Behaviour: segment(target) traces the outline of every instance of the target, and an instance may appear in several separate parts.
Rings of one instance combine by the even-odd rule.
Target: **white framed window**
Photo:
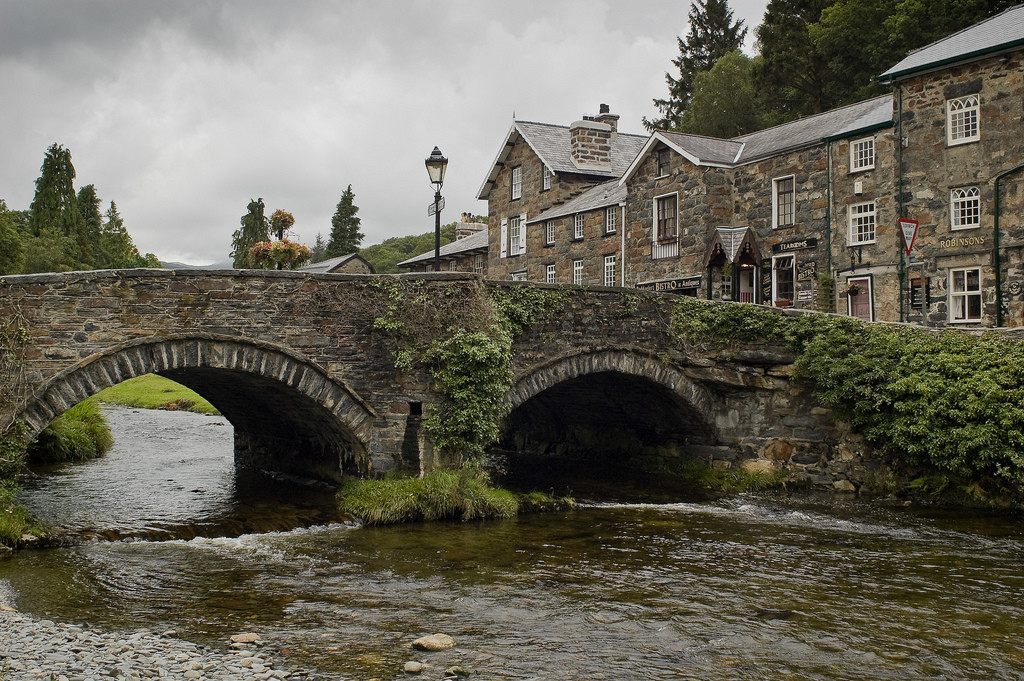
[[[604,257],[604,276],[603,280],[604,286],[616,286],[616,255],[609,255]]]
[[[572,270],[573,284],[584,284],[584,265],[582,259],[575,259],[572,263]]]
[[[508,224],[509,243],[508,252],[510,256],[518,255],[525,251],[523,228],[523,222],[521,217],[514,217],[509,219]]]
[[[874,137],[853,141],[850,145],[850,171],[855,172],[873,169],[875,165],[875,158]]]
[[[545,242],[547,245],[551,245],[555,243],[556,225],[556,220],[550,220],[545,223]]]
[[[479,254],[474,257],[474,266],[473,271],[477,274],[482,274],[483,272],[484,256],[481,254]]]
[[[546,283],[552,284],[556,283],[556,264],[548,264],[546,267]]]
[[[517,166],[511,169],[511,199],[514,200],[520,199],[522,195],[522,166]]]
[[[855,245],[875,242],[876,213],[875,203],[871,201],[852,205],[848,208],[849,244]]]
[[[459,270],[458,266],[458,262],[455,260],[451,260],[448,264],[448,271],[453,272],[458,272]]]
[[[980,140],[979,114],[980,104],[978,95],[969,95],[969,96],[953,99],[947,101],[947,145],[956,145]]]
[[[774,306],[790,306],[795,296],[795,257],[791,254],[772,257],[772,300]]]
[[[982,320],[981,268],[963,268],[961,269],[951,269],[949,273],[949,322],[954,323],[976,322]]]
[[[726,275],[724,266],[720,271],[721,275],[721,298],[731,300],[732,298],[733,287],[732,274]]]
[[[795,176],[790,176],[772,179],[773,228],[791,226],[795,224]]]
[[[951,208],[951,229],[955,230],[975,228],[980,226],[981,205],[979,187],[968,187],[952,189],[950,202]]]
[[[584,214],[581,213],[574,216],[574,239],[582,239],[584,236]]]
[[[543,166],[542,173],[542,190],[545,191],[551,189],[552,173],[547,166]]]
[[[618,207],[615,206],[606,208],[605,223],[605,233],[610,234],[615,233],[617,229],[617,219]]]
[[[528,281],[527,274],[527,270],[523,269],[512,273],[511,278],[512,281]]]

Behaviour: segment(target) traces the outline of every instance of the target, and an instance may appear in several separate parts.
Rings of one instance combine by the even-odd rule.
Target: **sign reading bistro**
[[[701,284],[702,275],[697,275],[679,279],[640,283],[636,284],[636,288],[664,292],[680,291],[686,289],[692,289],[699,288]]]

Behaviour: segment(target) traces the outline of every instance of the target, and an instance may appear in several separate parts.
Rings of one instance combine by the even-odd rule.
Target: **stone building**
[[[624,194],[615,184],[646,141],[647,135],[618,133],[618,116],[610,113],[608,105],[601,105],[598,116],[586,116],[568,126],[515,120],[477,197],[488,201],[489,247],[489,277],[497,279],[523,279],[543,282],[600,284],[606,281],[622,282],[619,276],[604,274],[608,257],[623,260],[621,237],[617,236]]]
[[[456,226],[456,240],[439,248],[441,271],[472,272],[484,276],[488,276],[488,240],[487,223],[476,222],[470,213],[463,213],[459,222]],[[398,263],[398,267],[407,269],[411,272],[427,272],[434,271],[434,249]]]
[[[300,271],[330,273],[365,274],[374,274],[375,270],[371,264],[356,253],[352,253],[309,264],[299,268]]]
[[[490,277],[560,283],[636,286],[706,298],[833,311],[869,320],[904,321],[933,325],[1024,325],[1024,228],[1020,225],[1024,202],[1024,4],[916,51],[879,77],[894,88],[892,93],[729,140],[666,132],[641,137],[617,133],[617,119],[602,105],[601,113],[566,127],[515,121],[478,196],[488,201],[490,222]],[[903,232],[916,235],[908,255]]]

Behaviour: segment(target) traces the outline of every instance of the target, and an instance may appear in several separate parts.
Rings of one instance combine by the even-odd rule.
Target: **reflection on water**
[[[977,518],[966,521],[874,508],[862,503],[744,497],[717,503],[592,506],[568,513],[481,524],[448,523],[359,530],[336,524],[236,537],[161,541],[105,542],[21,554],[0,566],[0,580],[8,580],[22,609],[47,617],[119,629],[177,629],[182,636],[220,644],[239,630],[256,630],[275,647],[289,648],[293,665],[316,668],[327,679],[399,678],[404,661],[423,658],[437,672],[458,663],[486,679],[1020,679],[1024,658],[1019,642],[1024,631],[1024,534],[1016,522]],[[441,653],[416,653],[407,647],[412,638],[439,631],[455,636],[458,647]],[[160,468],[159,453],[138,451],[134,459]],[[137,509],[132,513],[144,525],[150,518]],[[184,523],[168,514],[164,522]]]

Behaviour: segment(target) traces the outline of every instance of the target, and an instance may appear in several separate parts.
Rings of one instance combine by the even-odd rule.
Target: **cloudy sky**
[[[280,207],[296,215],[295,234],[306,244],[329,234],[331,216],[345,187],[351,183],[366,237],[363,245],[434,228],[426,210],[434,195],[422,162],[436,144],[449,159],[443,222],[453,221],[461,212],[486,213],[486,204],[474,198],[514,118],[566,125],[606,103],[620,116],[620,131],[642,133],[641,117],[658,115],[651,99],[667,94],[664,76],[677,52],[675,37],[687,33],[688,0],[161,0],[0,0],[0,81],[5,101],[0,110],[0,196],[13,209],[27,209],[45,151],[55,141],[71,149],[78,187],[94,183],[105,210],[113,199],[139,249],[166,260],[205,264],[227,259],[232,235],[251,198],[264,197],[268,213]],[[731,0],[730,5],[749,28],[747,51],[768,0]]]

